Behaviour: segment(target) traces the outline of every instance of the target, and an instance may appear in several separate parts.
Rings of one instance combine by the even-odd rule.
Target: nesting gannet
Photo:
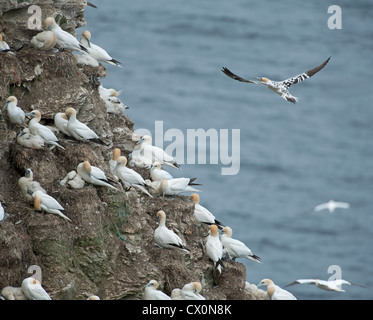
[[[109,187],[110,188],[119,191],[117,188],[110,184],[108,179],[105,174],[100,168],[93,166],[87,160],[83,162],[79,164],[78,163],[77,170],[78,174],[82,177],[83,180],[89,183],[96,185]]]
[[[201,289],[202,291],[202,286],[200,282],[192,282],[185,285],[184,286],[181,290],[180,293],[181,297],[185,300],[207,300],[201,295],[200,294]]]
[[[328,209],[331,213],[335,211],[335,209],[340,208],[346,209],[350,208],[350,204],[349,203],[341,202],[337,202],[333,200],[328,201],[330,202],[324,203],[319,205],[314,208],[315,211],[320,211],[326,209]]]
[[[126,166],[127,162],[127,158],[124,156],[120,156],[117,160],[117,164],[114,170],[114,172],[117,176],[124,184],[126,189],[133,187],[138,189],[149,196],[152,197],[152,195],[144,188],[148,187],[141,175],[132,169],[127,167]]]
[[[28,277],[30,278],[25,278],[22,282],[21,288],[26,297],[30,300],[51,300],[50,296],[48,294],[41,285],[39,281],[32,277]]]
[[[63,30],[55,21],[53,17],[49,17],[44,20],[44,23],[47,30],[52,31],[56,36],[56,44],[59,48],[64,49],[68,49],[73,51],[86,52],[88,53],[87,49],[79,43],[79,41],[71,34]]]
[[[57,37],[53,31],[48,30],[39,33],[32,38],[30,42],[34,47],[40,50],[45,51],[51,50],[55,45],[57,41]]]
[[[211,225],[210,228],[209,234],[206,239],[206,251],[207,255],[214,263],[214,268],[218,270],[221,274],[222,270],[221,267],[224,267],[221,260],[222,259],[223,251],[223,247],[221,242],[219,238],[218,229],[219,228],[215,225]]]
[[[154,146],[152,146],[152,140],[151,136],[147,135],[145,135],[136,143],[140,144],[140,148],[144,151],[142,155],[148,158],[153,162],[157,161],[161,164],[167,165],[176,168],[180,169],[180,167],[177,163],[172,156],[168,155],[164,150],[158,147]]]
[[[4,221],[5,213],[4,209],[1,203],[0,201],[0,223],[3,219]]]
[[[91,140],[99,143],[104,144],[100,139],[96,133],[86,125],[78,120],[76,117],[76,110],[70,107],[66,109],[65,113],[68,119],[67,129],[70,133],[75,139],[80,141],[87,140]]]
[[[99,67],[99,65],[98,61],[94,59],[94,58],[87,53],[83,53],[81,54],[74,54],[74,56],[76,60],[77,64],[90,66],[95,67]]]
[[[66,186],[66,184],[72,188],[75,189],[80,189],[84,187],[85,183],[85,182],[79,174],[74,170],[73,170],[69,172],[64,179],[60,181],[60,185],[62,186]]]
[[[99,87],[99,93],[102,100],[104,101],[107,108],[107,112],[109,113],[118,114],[124,114],[125,110],[130,108],[125,105],[124,105],[118,97],[121,93],[121,91],[118,91],[112,88],[109,89],[105,88],[101,85]]]
[[[18,184],[25,198],[28,202],[32,203],[34,202],[33,193],[39,190],[45,193],[47,193],[45,189],[41,187],[40,183],[36,181],[33,180],[33,173],[31,169],[27,168],[25,171],[25,176],[20,178],[19,177]]]
[[[111,97],[116,97],[122,94],[122,90],[120,90],[118,91],[112,88],[106,89],[108,88],[103,87],[101,83],[100,86],[98,88],[101,99],[106,100]]]
[[[161,181],[152,181],[149,179],[145,179],[145,183],[150,187],[149,189],[149,193],[153,195],[160,195],[162,194],[161,185]]]
[[[356,286],[363,287],[363,286],[352,283],[342,279],[331,280],[309,279],[299,279],[285,286],[286,287],[296,284],[311,284],[315,285],[319,288],[327,291],[331,291],[344,292],[346,291],[341,288],[343,284]]]
[[[64,150],[66,149],[58,143],[58,139],[54,133],[47,127],[39,123],[41,119],[41,114],[38,110],[34,110],[29,113],[25,115],[33,118],[29,121],[28,127],[29,129],[31,134],[41,136],[46,144],[50,144],[51,145],[56,146]]]
[[[210,225],[212,224],[216,224],[217,225],[219,229],[223,228],[224,226],[220,221],[216,220],[215,216],[208,210],[206,208],[199,204],[200,198],[198,194],[197,193],[193,193],[190,197],[195,205],[194,208],[194,215],[197,221]]]
[[[238,76],[233,73],[228,69],[224,67],[221,71],[231,78],[242,82],[259,84],[264,85],[279,95],[284,99],[288,101],[293,103],[297,103],[299,99],[291,95],[288,90],[291,85],[295,84],[311,77],[321,70],[330,61],[330,57],[320,65],[314,68],[296,76],[287,79],[282,81],[274,81],[269,79],[265,77],[260,77],[254,78],[259,81],[247,80]]]
[[[19,107],[17,105],[18,101],[16,97],[15,96],[12,96],[8,97],[6,102],[2,110],[3,113],[7,108],[7,112],[9,119],[9,121],[13,124],[20,125],[24,122],[25,118],[25,114],[23,110]]]
[[[10,47],[9,46],[3,39],[3,37],[1,33],[0,35],[0,50],[1,52],[5,52],[10,51]]]
[[[174,300],[184,300],[182,296],[181,295],[181,289],[177,288],[174,288],[171,292],[171,299]]]
[[[90,41],[91,39],[91,34],[88,30],[84,30],[82,34],[80,41],[80,44],[84,46],[88,51],[89,56],[90,55],[99,62],[105,62],[109,64],[121,67],[120,62],[114,59],[102,48],[94,44]]]
[[[145,287],[144,299],[147,300],[171,300],[171,298],[167,295],[161,291],[157,289],[159,285],[157,281],[155,280],[151,280]]]
[[[41,210],[50,213],[56,214],[69,221],[71,221],[72,220],[65,215],[59,210],[64,210],[64,209],[57,201],[57,200],[40,190],[33,192],[32,196],[34,199],[34,208],[39,211]]]
[[[17,135],[16,139],[17,143],[25,147],[33,149],[40,149],[44,148],[44,140],[41,136],[37,135],[32,135],[30,132],[29,128],[24,128],[23,130],[18,132]]]
[[[272,300],[297,300],[295,296],[286,290],[283,289],[276,285],[275,285],[273,281],[269,279],[264,279],[256,286],[259,287],[266,285],[267,287],[267,293],[268,297]]]
[[[68,130],[67,127],[68,123],[68,119],[65,113],[63,112],[58,112],[60,113],[56,113],[54,117],[54,121],[55,125],[59,131],[68,136],[71,136],[71,134]]]
[[[199,192],[201,191],[190,186],[193,185],[199,185],[192,182],[196,179],[194,178],[174,178],[176,179],[171,179],[169,180],[163,179],[161,183],[161,188],[163,196],[166,195],[177,195],[181,193],[190,192]]]
[[[172,249],[176,248],[181,249],[184,251],[188,252],[188,249],[184,246],[181,238],[175,233],[171,230],[167,228],[165,224],[166,220],[166,216],[165,211],[161,210],[156,213],[157,218],[158,216],[160,220],[159,222],[159,226],[155,229],[154,234],[154,239],[157,245],[158,244],[160,247],[165,248]]]
[[[154,162],[151,168],[150,175],[152,180],[155,181],[162,181],[163,179],[168,180],[173,179],[173,176],[168,172],[162,169],[161,164],[158,162]]]
[[[118,180],[118,178],[114,171],[117,165],[117,161],[118,159],[121,155],[121,150],[118,148],[114,148],[112,155],[112,157],[109,161],[109,169],[111,174]]]
[[[21,287],[15,287],[7,286],[2,289],[1,294],[6,300],[27,300],[27,298],[23,292]]]
[[[261,263],[260,259],[257,255],[253,254],[251,250],[242,242],[236,239],[232,239],[232,229],[227,226],[222,229],[223,233],[221,236],[221,242],[223,246],[227,251],[230,257],[232,257],[233,262],[237,258],[245,258],[256,262]]]
[[[153,163],[152,159],[144,156],[144,150],[142,149],[141,149],[133,151],[131,154],[128,155],[131,157],[129,161],[129,165],[133,167],[141,168],[150,169]]]

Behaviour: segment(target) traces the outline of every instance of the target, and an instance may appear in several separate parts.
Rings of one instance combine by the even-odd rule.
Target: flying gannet
[[[346,291],[341,288],[343,284],[356,286],[363,287],[363,286],[352,283],[342,279],[331,280],[309,279],[299,279],[285,286],[286,287],[296,284],[312,284],[321,289],[328,291],[331,291],[344,292]]]
[[[320,211],[326,209],[328,209],[330,213],[334,212],[336,210],[334,209],[341,208],[346,209],[350,208],[350,204],[349,203],[341,202],[337,202],[333,200],[330,200],[329,202],[318,205],[313,209],[316,211]]]
[[[269,79],[265,77],[260,77],[254,78],[258,81],[252,80],[248,80],[236,75],[227,68],[223,67],[221,71],[229,77],[235,80],[242,82],[258,84],[268,86],[266,87],[270,89],[279,95],[284,99],[288,101],[293,103],[297,103],[299,99],[290,94],[288,90],[291,85],[295,84],[311,77],[321,70],[330,61],[330,57],[320,65],[303,73],[293,77],[287,79],[282,81],[274,81]]]

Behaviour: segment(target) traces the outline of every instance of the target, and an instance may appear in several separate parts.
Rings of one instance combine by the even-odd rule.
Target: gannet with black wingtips
[[[274,81],[269,79],[265,77],[260,77],[254,78],[257,80],[248,80],[241,77],[237,75],[232,72],[227,68],[223,67],[222,72],[232,79],[242,82],[249,83],[264,85],[279,95],[284,99],[288,101],[293,103],[297,103],[299,99],[290,94],[288,89],[289,89],[291,85],[295,84],[311,77],[321,70],[329,61],[331,57],[328,58],[328,59],[318,66],[303,73],[293,77],[287,79],[282,81]]]
[[[344,292],[346,291],[342,289],[342,285],[346,284],[347,285],[352,285],[361,287],[365,287],[360,285],[352,283],[343,279],[330,280],[310,279],[299,279],[285,286],[286,287],[296,284],[312,284],[321,289],[324,290],[329,291]]]
[[[64,208],[59,204],[57,200],[40,190],[36,190],[32,195],[32,196],[34,200],[34,208],[39,211],[44,211],[49,213],[56,214],[69,221],[71,221],[72,220],[65,215],[59,210],[64,210]]]
[[[219,238],[218,227],[215,225],[211,225],[210,228],[209,234],[206,239],[206,253],[209,258],[214,262],[214,269],[219,271],[220,274],[222,271],[222,266],[224,269],[224,266],[221,259],[222,259],[223,253],[223,247],[221,242]]]
[[[197,178],[176,178],[172,179],[168,179],[170,180],[163,179],[161,182],[161,188],[163,196],[168,195],[174,196],[180,194],[180,193],[193,192],[200,192],[201,190],[196,189],[191,186],[194,185],[200,185],[198,184],[194,184],[194,180]]]
[[[216,220],[216,218],[211,212],[201,205],[199,204],[200,200],[200,198],[198,194],[197,193],[193,193],[190,197],[192,200],[194,204],[194,217],[195,217],[197,221],[210,225],[215,224],[217,225],[219,229],[222,229],[224,226],[220,221]]]

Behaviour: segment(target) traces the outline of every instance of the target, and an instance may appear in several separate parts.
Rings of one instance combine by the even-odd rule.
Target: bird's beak
[[[261,281],[257,286],[257,288],[258,288],[264,285]]]
[[[27,117],[31,117],[32,119],[33,115],[31,111],[30,113],[25,114],[25,118],[26,116],[29,120],[30,118]]]
[[[118,167],[119,167],[121,163],[117,163],[117,164],[114,169],[114,171],[116,171]]]
[[[11,101],[7,101],[2,110],[3,112],[5,110],[10,102]]]
[[[90,40],[87,39],[88,45],[88,47],[91,47]]]
[[[51,25],[48,25],[47,29],[48,31],[52,31],[52,29]]]
[[[68,120],[70,119],[70,115],[66,114],[65,114]]]
[[[142,138],[136,143],[136,145],[141,143],[141,142],[145,140]]]

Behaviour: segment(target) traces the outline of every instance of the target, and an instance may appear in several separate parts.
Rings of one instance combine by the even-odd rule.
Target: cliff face
[[[38,150],[29,149],[17,144],[15,131],[9,129],[7,115],[3,113],[0,119],[0,200],[9,216],[6,220],[0,223],[0,289],[6,286],[20,287],[22,280],[30,275],[26,270],[33,265],[41,267],[43,286],[53,299],[84,299],[95,293],[103,299],[143,299],[143,286],[153,278],[160,282],[162,290],[169,295],[173,288],[180,288],[190,281],[200,281],[203,286],[202,294],[208,299],[251,299],[266,298],[263,290],[245,291],[245,268],[242,264],[225,262],[225,269],[220,277],[213,277],[213,263],[205,255],[204,240],[208,233],[208,227],[197,223],[193,215],[194,205],[188,197],[178,196],[173,199],[158,197],[150,198],[132,189],[128,194],[86,184],[83,189],[71,189],[58,183],[82,161],[87,160],[109,173],[108,163],[114,147],[119,147],[124,155],[128,155],[135,145],[132,139],[133,122],[124,115],[117,116],[108,114],[98,92],[99,78],[106,76],[106,69],[102,65],[98,68],[78,66],[71,52],[48,52],[38,51],[29,45],[30,38],[40,31],[28,29],[26,20],[31,16],[26,12],[30,4],[38,4],[42,9],[42,18],[58,15],[65,29],[73,32],[75,28],[85,25],[82,1],[19,1],[7,0],[0,3],[0,31],[11,48],[13,53],[0,54],[0,100],[3,107],[8,96],[13,95],[18,98],[18,105],[26,112],[36,109],[41,111],[43,124],[53,125],[53,116],[71,106],[77,110],[79,119],[95,131],[106,144],[105,146],[91,142],[74,144],[59,134],[59,143],[65,147],[65,151],[58,148]],[[69,222],[55,215],[36,212],[31,204],[24,199],[17,180],[25,174],[25,168],[32,168],[36,181],[65,208],[65,213],[73,222]],[[157,226],[156,213],[159,209],[167,213],[166,225],[174,230],[184,241],[190,250],[190,254],[175,250],[162,249],[154,245],[153,232]],[[142,177],[148,178],[150,173],[146,170],[141,170]]]

